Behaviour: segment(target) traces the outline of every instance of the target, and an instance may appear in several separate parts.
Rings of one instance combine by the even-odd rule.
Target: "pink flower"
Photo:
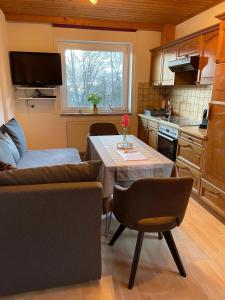
[[[129,116],[126,114],[122,116],[121,123],[122,127],[125,128],[129,127],[130,119],[129,121]]]

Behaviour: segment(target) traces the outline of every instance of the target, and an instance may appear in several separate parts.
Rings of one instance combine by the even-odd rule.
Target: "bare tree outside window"
[[[97,93],[104,99],[99,106],[105,108],[112,107],[122,107],[123,103],[123,77],[124,53],[119,51],[99,51],[71,49],[65,49],[65,56],[66,78],[67,102],[68,107],[89,107],[90,105],[87,100],[90,93]]]

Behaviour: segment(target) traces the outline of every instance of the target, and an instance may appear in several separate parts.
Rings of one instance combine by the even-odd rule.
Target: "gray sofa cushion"
[[[16,165],[16,163],[10,150],[9,146],[4,140],[0,139],[0,161],[1,161],[8,164],[12,165]]]
[[[92,161],[88,162],[84,162],[77,164],[73,164],[50,166],[36,168],[24,169],[18,169],[11,171],[6,171],[0,172],[0,186],[26,185],[42,184],[55,183],[78,182],[88,182],[97,181],[99,170],[101,165],[101,161]]]
[[[20,155],[17,148],[14,143],[10,136],[9,136],[7,132],[4,133],[4,135],[1,131],[0,134],[0,140],[2,140],[6,142],[9,148],[14,159],[15,163],[18,163],[20,159]]]
[[[23,130],[17,121],[13,118],[1,127],[1,131],[2,129],[4,134],[4,132],[7,132],[12,139],[16,146],[19,152],[21,157],[26,153],[27,149],[26,145],[26,141]]]
[[[58,149],[36,150],[31,150],[26,152],[26,153],[21,159],[17,165],[17,168],[21,169],[24,168],[32,168],[46,166],[50,166],[64,164],[70,164],[77,163],[81,162],[78,150],[74,148],[64,148],[62,149]]]

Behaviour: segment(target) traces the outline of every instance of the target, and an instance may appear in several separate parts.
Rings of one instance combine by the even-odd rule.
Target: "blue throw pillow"
[[[16,163],[20,160],[20,155],[18,149],[17,150],[16,146],[11,138],[6,131],[5,133],[0,132],[0,140],[1,140],[5,141],[8,145],[11,152]]]
[[[0,139],[0,160],[1,162],[15,166],[16,164],[16,163],[10,150],[9,146],[5,141]]]
[[[7,132],[9,136],[10,136],[17,148],[21,157],[26,153],[27,149],[26,145],[26,141],[25,136],[23,130],[17,121],[13,118],[1,127],[3,128],[1,130],[4,132],[2,133]]]

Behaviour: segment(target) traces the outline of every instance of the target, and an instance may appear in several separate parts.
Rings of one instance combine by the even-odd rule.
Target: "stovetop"
[[[176,117],[171,117],[170,119],[162,118],[161,117],[161,121],[159,125],[159,132],[160,132],[174,139],[177,139],[179,135],[179,128],[183,126],[189,126],[198,125],[199,122],[195,122],[191,120],[186,118]]]
[[[167,119],[169,118],[161,118],[161,120],[167,123],[168,123],[168,127],[169,125],[170,124],[174,124],[177,125],[178,127],[183,126],[194,126],[199,124],[199,121],[194,121],[187,118],[179,117],[170,117],[172,118]]]

